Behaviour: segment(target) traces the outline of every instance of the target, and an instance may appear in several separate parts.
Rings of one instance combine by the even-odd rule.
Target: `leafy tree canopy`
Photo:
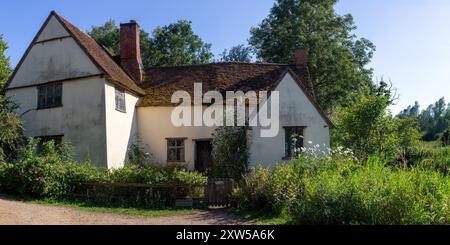
[[[229,50],[225,49],[220,56],[221,56],[221,61],[232,62],[230,61],[245,62],[251,62],[252,60],[252,52],[253,52],[251,47],[243,46],[245,45],[239,44],[241,45],[234,46]]]
[[[425,133],[422,139],[426,141],[432,141],[437,140],[444,131],[449,128],[450,124],[450,104],[446,104],[445,99],[441,98],[433,104],[429,105],[425,110],[420,111],[420,107],[417,101],[413,106],[409,106],[405,109],[399,113],[398,117],[401,118],[409,117],[413,117],[417,119],[419,123],[421,130],[425,132]]]
[[[372,81],[372,69],[366,68],[372,58],[375,47],[373,43],[363,38],[358,39],[352,32],[356,29],[352,16],[348,14],[342,16],[337,14],[334,9],[337,0],[277,0],[268,17],[261,22],[258,26],[251,29],[251,37],[249,41],[256,51],[257,57],[265,62],[284,63],[294,63],[294,53],[297,48],[304,48],[309,53],[309,67],[319,102],[323,108],[329,111],[337,106],[346,106],[357,100],[355,95],[363,92],[371,92],[373,88]]]
[[[119,54],[120,50],[120,31],[118,27],[116,25],[115,21],[111,19],[106,22],[103,26],[92,27],[91,31],[87,33],[93,38],[101,45],[104,47],[113,54]],[[141,33],[146,33],[143,31],[141,31]]]
[[[197,35],[192,30],[191,22],[180,20],[181,21],[157,28],[150,34],[141,29],[140,40],[141,38],[141,49],[144,66],[163,66],[208,63],[212,59],[213,55],[210,50],[212,45],[205,42]],[[102,26],[93,27],[89,33],[94,39],[114,54],[119,54],[120,48],[120,30],[117,26],[114,20],[109,20]]]

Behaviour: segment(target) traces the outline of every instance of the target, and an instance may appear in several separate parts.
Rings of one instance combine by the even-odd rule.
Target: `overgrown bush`
[[[16,158],[18,148],[23,138],[23,131],[21,119],[13,112],[18,106],[7,98],[1,95],[1,87],[0,89],[0,160],[3,159],[6,161],[10,161]]]
[[[371,155],[378,155],[389,160],[394,160],[400,151],[403,151],[419,142],[420,137],[423,135],[419,130],[419,126],[416,118],[412,117],[404,118],[397,117],[393,118],[387,110],[390,102],[389,97],[370,95],[360,97],[358,102],[348,107],[338,109],[334,116],[335,129],[331,130],[332,136],[332,141],[335,146],[342,146],[353,150],[358,158],[365,159]]]
[[[49,197],[58,198],[70,195],[79,189],[81,183],[97,181],[106,181],[106,172],[95,168],[89,164],[78,164],[70,161],[70,151],[66,146],[56,147],[54,143],[50,142],[43,144],[39,151],[36,150],[37,142],[30,139],[30,142],[20,150],[20,161],[16,163],[10,164],[5,163],[0,166],[0,191],[11,194],[36,197]]]
[[[335,151],[328,157],[303,156],[284,165],[277,165],[271,170],[260,168],[246,178],[243,185],[233,193],[232,200],[235,207],[239,209],[258,210],[284,217],[294,224],[450,224],[450,178],[426,166],[416,166],[408,169],[391,166],[387,166],[380,158],[369,158],[363,162],[358,161],[348,150],[345,154],[341,148]]]
[[[179,197],[183,197],[187,196],[193,198],[200,199],[204,197],[204,187],[207,181],[207,177],[197,172],[189,170],[182,166],[173,164],[168,165],[158,165],[136,166],[129,166],[119,169],[111,171],[109,175],[111,183],[151,184],[160,185],[160,187],[155,187],[153,192],[157,192],[164,196],[170,195],[172,199]]]
[[[446,129],[440,136],[440,138],[439,136],[441,142],[443,146],[450,146],[450,127]]]
[[[408,148],[400,154],[398,159],[403,165],[410,166],[416,166],[418,165],[423,166],[427,166],[436,170],[446,175],[450,174],[450,147],[445,147],[441,146],[440,142],[420,142],[415,145]]]
[[[125,163],[125,165],[146,166],[153,164],[151,154],[147,152],[145,152],[143,148],[138,144],[132,144],[129,148],[127,152],[127,159]]]
[[[30,143],[21,149],[19,162],[12,164],[0,163],[0,191],[8,194],[40,198],[49,198],[66,199],[81,198],[102,205],[136,206],[150,208],[162,208],[174,205],[175,199],[188,196],[194,198],[203,198],[203,193],[207,178],[199,173],[190,171],[183,167],[174,165],[149,165],[143,166],[131,165],[121,169],[109,171],[97,168],[88,163],[78,164],[72,160],[70,147],[66,145],[57,146],[52,142],[45,143],[37,150],[37,142],[30,139]],[[156,184],[155,188],[145,188],[137,186],[125,186],[117,187],[116,183],[121,184]]]
[[[208,174],[213,177],[240,179],[248,173],[249,151],[249,144],[247,127],[235,127],[223,126],[217,128],[214,133],[212,143],[212,159],[213,163],[208,167]]]

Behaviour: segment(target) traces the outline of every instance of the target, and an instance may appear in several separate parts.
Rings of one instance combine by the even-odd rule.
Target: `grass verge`
[[[269,214],[262,212],[255,212],[243,210],[235,210],[234,213],[239,216],[242,217],[248,222],[252,224],[259,225],[287,225],[290,223],[288,219],[283,217],[278,216]]]
[[[105,207],[97,206],[91,203],[81,201],[77,201],[69,200],[71,201],[48,199],[41,199],[39,200],[29,200],[28,202],[35,204],[51,206],[69,208],[76,209],[89,212],[101,213],[105,213],[124,215],[134,216],[149,217],[162,217],[167,216],[186,215],[193,214],[199,211],[199,209],[170,209],[152,210],[140,208],[109,207]]]

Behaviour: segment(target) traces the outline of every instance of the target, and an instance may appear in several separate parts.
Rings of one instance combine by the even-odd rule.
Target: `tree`
[[[241,45],[234,46],[229,50],[225,49],[220,56],[222,61],[229,62],[233,61],[240,62],[251,62],[252,60],[252,52],[253,52],[251,47],[248,47],[241,44]]]
[[[12,102],[2,94],[3,88],[11,72],[11,70],[9,62],[9,58],[6,57],[4,53],[7,48],[7,44],[3,40],[2,34],[0,37],[0,160],[12,160],[16,155],[17,151],[17,147],[22,138],[22,123],[20,119],[14,112],[17,108],[16,104]]]
[[[162,66],[179,65],[209,63],[213,56],[210,50],[211,44],[206,43],[197,35],[192,30],[191,22],[182,20],[162,27],[158,27],[153,31],[151,36],[142,29],[140,36],[142,57],[144,66]],[[113,20],[108,20],[103,26],[93,27],[89,33],[98,43],[102,45],[115,55],[119,54],[120,44],[120,31]]]
[[[450,105],[446,105],[445,98],[441,98],[436,102],[434,104],[430,105],[424,110],[420,112],[420,107],[417,101],[414,106],[409,106],[405,109],[399,113],[398,117],[402,118],[410,116],[415,117],[418,121],[421,130],[425,132],[422,139],[426,141],[432,141],[437,140],[440,136],[450,125]]]
[[[372,79],[372,69],[366,68],[372,58],[375,47],[369,40],[362,38],[358,40],[352,32],[356,29],[352,16],[348,14],[343,16],[337,14],[334,9],[337,0],[277,0],[268,17],[261,22],[258,26],[251,29],[250,45],[256,50],[257,57],[263,61],[277,63],[294,63],[294,53],[297,48],[304,48],[309,55],[308,65],[319,102],[324,109],[329,111],[338,106],[348,106],[358,98],[354,95],[370,93],[373,88]]]
[[[23,132],[22,123],[19,117],[14,112],[17,108],[17,104],[13,103],[8,99],[3,96],[0,96],[0,160],[13,160],[16,156],[18,148],[23,136],[22,134]]]
[[[365,95],[358,97],[358,102],[348,107],[342,108],[338,108],[334,116],[334,120],[336,128],[332,131],[332,135],[334,144],[352,149],[357,157],[364,159],[371,155],[377,155],[392,160],[398,156],[398,154],[413,146],[419,141],[422,134],[419,129],[417,118],[413,117],[393,117],[387,109],[393,99],[393,94],[390,88],[384,82],[380,82],[380,84],[373,89],[377,92],[373,95]]]
[[[402,118],[413,117],[417,118],[419,116],[420,110],[420,106],[418,102],[419,101],[415,101],[415,103],[412,107],[411,105],[409,106],[398,114],[398,117]]]
[[[447,129],[450,123],[450,110],[443,97],[433,104],[428,106],[426,110],[422,111],[418,117],[419,122],[422,130],[426,132],[422,140],[429,141],[438,140],[440,133]]]
[[[9,61],[9,57],[7,57],[5,56],[5,52],[8,47],[6,43],[6,42],[3,41],[3,37],[4,36],[0,35],[0,93],[3,89],[3,85],[4,86],[11,72],[10,64]]]
[[[396,139],[391,136],[394,129],[394,125],[389,115],[386,114],[387,100],[385,97],[377,96],[362,96],[358,102],[351,106],[337,110],[334,118],[336,129],[332,131],[333,135],[333,142],[337,145],[352,149],[356,156],[363,159],[372,154],[381,153],[391,153],[395,150],[395,146],[391,143]]]
[[[92,29],[88,33],[91,37],[95,39],[98,43],[104,47],[113,54],[115,55],[119,54],[120,50],[120,31],[118,27],[116,25],[115,21],[111,19],[106,22],[103,26],[94,27],[93,25]]]
[[[193,32],[190,21],[179,20],[178,22],[161,27],[157,27],[153,32],[152,43],[153,47],[150,54],[145,55],[144,63],[151,64],[157,66],[174,65],[197,64],[209,63],[213,56],[210,50],[211,44],[205,42],[197,35]]]

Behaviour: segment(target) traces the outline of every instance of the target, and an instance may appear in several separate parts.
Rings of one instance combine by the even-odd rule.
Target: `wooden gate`
[[[206,192],[206,199],[208,203],[209,206],[217,207],[224,206],[229,206],[230,204],[230,196],[232,192],[233,188],[233,179],[223,178],[209,178],[208,181]]]

